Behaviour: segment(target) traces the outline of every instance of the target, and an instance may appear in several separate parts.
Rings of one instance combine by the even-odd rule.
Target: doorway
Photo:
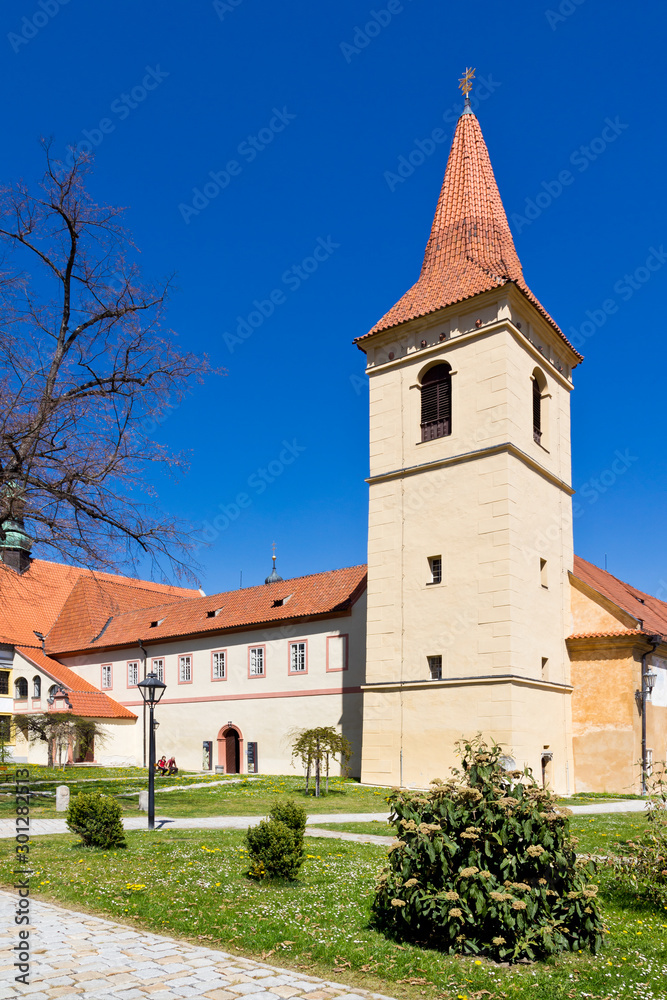
[[[228,725],[221,729],[218,738],[218,763],[223,766],[226,774],[236,774],[241,773],[241,758],[243,740],[237,728],[233,726]]]

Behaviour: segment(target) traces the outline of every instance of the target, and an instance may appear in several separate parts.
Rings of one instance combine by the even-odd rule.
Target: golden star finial
[[[275,556],[276,548],[276,544],[274,541],[272,544],[272,557],[275,562],[276,554]]]
[[[464,95],[467,97],[472,88],[472,81],[476,72],[476,68],[466,68],[465,75],[459,80],[459,87]]]

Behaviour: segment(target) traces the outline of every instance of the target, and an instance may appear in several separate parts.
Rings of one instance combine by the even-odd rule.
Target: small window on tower
[[[540,580],[542,588],[548,588],[547,563],[547,559],[540,558]]]
[[[440,655],[428,657],[428,662],[430,678],[435,680],[442,678],[442,656]]]
[[[549,661],[547,657],[542,657],[541,662],[541,675],[543,680],[547,680],[549,671]]]
[[[442,557],[438,554],[437,556],[428,557],[430,576],[429,584],[440,584],[442,581]]]

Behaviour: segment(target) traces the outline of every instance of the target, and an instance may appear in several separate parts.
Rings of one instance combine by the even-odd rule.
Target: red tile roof
[[[115,614],[100,636],[97,618],[95,624],[86,624],[85,611],[78,598],[63,613],[47,639],[47,652],[60,654],[88,650],[136,645],[138,640],[152,643],[181,636],[235,630],[282,621],[325,616],[348,612],[366,587],[366,566],[356,566],[209,596],[159,605]]]
[[[46,635],[54,624],[68,597],[78,581],[85,579],[98,588],[108,587],[110,593],[121,594],[119,587],[134,592],[134,606],[141,606],[141,601],[163,601],[169,597],[175,598],[200,597],[200,591],[137,580],[107,573],[94,573],[88,569],[35,559],[25,573],[21,576],[0,562],[0,642],[30,645],[35,643],[34,629]],[[119,604],[123,598],[118,597]]]
[[[511,282],[515,283],[581,361],[582,356],[574,349],[555,322],[526,285],[479,123],[474,113],[465,113],[459,118],[431,231],[418,281],[374,327],[366,337]]]
[[[667,604],[655,597],[643,592],[624,582],[580,557],[574,556],[574,576],[605,597],[633,617],[644,623],[638,630],[644,634],[654,633],[667,637]]]
[[[640,629],[622,629],[618,630],[610,630],[594,632],[578,633],[569,636],[567,640],[597,638],[609,638],[631,636],[643,636],[645,633]]]
[[[137,716],[129,709],[115,701],[76,673],[52,658],[47,656],[39,649],[21,646],[15,648],[25,659],[63,685],[67,690],[73,713],[82,717],[99,718],[123,718],[136,720]]]

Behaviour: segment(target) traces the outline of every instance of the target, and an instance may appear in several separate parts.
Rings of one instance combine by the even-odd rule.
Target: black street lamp
[[[664,640],[661,635],[650,635],[645,638],[651,647],[642,655],[641,680],[641,691],[637,692],[641,708],[641,765],[642,769],[641,780],[641,795],[647,795],[648,762],[647,741],[647,702],[651,695],[657,675],[650,669],[648,662],[649,658],[658,646],[662,644]]]
[[[155,705],[160,701],[166,689],[166,684],[160,680],[155,673],[149,673],[138,685],[145,705],[148,705],[150,714],[149,729],[149,764],[148,813],[148,830],[154,829],[154,785],[155,763],[155,731],[156,725],[153,714]]]

